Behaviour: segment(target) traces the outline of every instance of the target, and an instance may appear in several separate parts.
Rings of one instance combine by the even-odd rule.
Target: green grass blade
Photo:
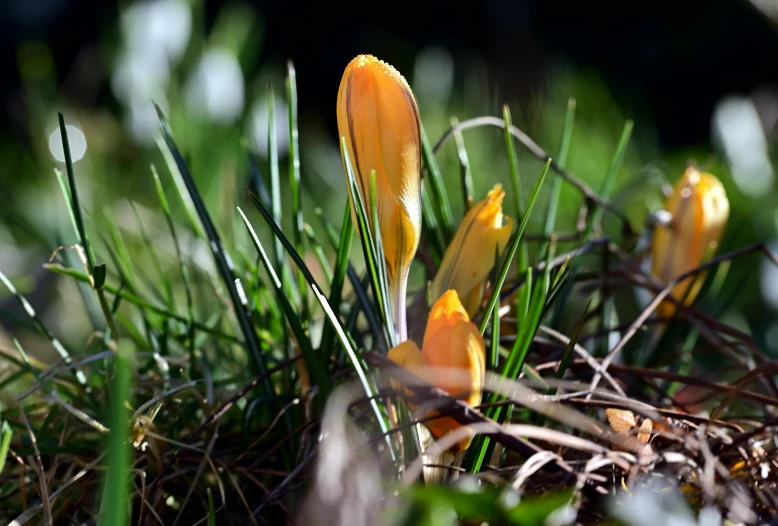
[[[6,421],[2,421],[0,424],[0,476],[3,472],[11,441],[13,434],[12,430]]]
[[[342,293],[349,264],[348,258],[350,253],[353,236],[353,225],[351,219],[350,209],[347,205],[342,224],[340,239],[337,245],[337,255],[335,263],[335,270],[333,278],[331,281],[329,303],[337,309],[342,299]],[[325,357],[330,357],[334,355],[335,336],[333,329],[330,325],[326,325],[323,329],[320,347]]]
[[[294,247],[282,234],[270,215],[256,196],[251,195],[253,201],[278,238],[281,239],[289,254],[305,277],[315,297],[325,312],[326,316],[336,333],[350,360],[359,380],[368,396],[375,396],[375,391],[365,372],[364,366],[357,354],[348,337],[315,279],[299,255],[294,251]],[[370,403],[382,431],[386,433],[389,427],[374,397]],[[258,248],[261,246],[243,213],[239,210],[249,229],[255,244]],[[276,285],[281,284],[276,276],[275,281]],[[386,443],[390,444],[388,435]]]
[[[288,104],[289,138],[288,166],[292,201],[293,231],[295,246],[298,254],[304,254],[303,234],[305,225],[302,204],[302,195],[300,168],[298,118],[298,104],[296,78],[296,73],[293,65],[290,60],[287,65],[286,92]],[[304,320],[308,320],[308,304],[307,289],[304,276],[298,271],[298,283],[297,287],[301,298],[301,314]]]
[[[134,350],[131,343],[123,339],[119,344],[115,358],[111,394],[110,429],[108,440],[108,467],[105,475],[100,517],[100,525],[121,526],[129,524],[128,508],[130,484],[130,414],[125,402],[131,403],[131,381]]]
[[[626,120],[621,136],[606,176],[603,181],[599,195],[607,199],[611,192],[629,142],[634,124],[632,120]],[[602,213],[602,209],[600,205],[595,203],[591,212],[584,239],[590,238],[595,224],[599,223]]]
[[[331,266],[327,260],[326,255],[323,248],[316,237],[312,227],[308,223],[304,223],[304,233],[309,246],[309,250],[313,252],[318,261],[327,283],[332,283],[334,278],[334,274]]]
[[[466,149],[462,132],[458,127],[459,122],[456,117],[452,117],[450,121],[451,125],[454,130],[454,136],[460,168],[460,179],[465,208],[466,212],[472,207],[474,190],[473,189],[473,181],[468,154]]]
[[[221,240],[186,164],[173,139],[171,131],[161,111],[157,108],[165,147],[174,161],[205,232],[220,275],[224,284],[228,291],[244,340],[245,345],[257,374],[264,374],[267,369],[260,341],[258,339],[247,308],[242,299],[246,295],[237,289],[240,286],[230,258],[222,245]],[[269,378],[265,378],[263,385],[267,394],[272,394],[274,391]]]
[[[161,282],[163,287],[165,301],[167,306],[171,310],[175,310],[175,299],[173,293],[172,284],[167,274],[164,270],[155,250],[151,239],[134,202],[130,200],[128,200],[137,224],[144,247]]]
[[[502,376],[511,379],[517,378],[523,366],[528,351],[543,315],[546,297],[549,284],[549,273],[543,273],[533,289],[532,299],[528,316],[520,328],[519,333],[510,352],[502,371]],[[474,473],[479,472],[484,462],[489,456],[493,446],[489,437],[484,435],[479,435],[473,442],[466,455],[464,465],[469,472]],[[503,406],[489,407],[485,412],[485,416],[500,422],[504,410]],[[494,403],[500,400],[499,396],[493,395],[489,397],[488,403]]]
[[[315,351],[307,334],[298,316],[283,289],[282,283],[276,271],[273,267],[262,245],[248,219],[240,208],[237,208],[249,233],[263,265],[271,279],[271,283],[281,307],[292,330],[303,355],[308,370],[314,383],[322,390],[321,397],[316,398],[320,401],[326,398],[332,390],[332,386],[325,363],[320,354]],[[302,260],[296,255],[292,246],[280,231],[279,227],[273,222],[270,215],[258,199],[252,194],[253,199],[265,219],[273,229],[277,239],[283,239],[282,248],[285,244],[289,243],[288,247],[297,264],[302,264]]]
[[[364,199],[370,196],[361,196],[360,186],[356,180],[346,144],[345,138],[341,138],[341,148],[352,198],[350,204],[355,207],[358,228],[367,270],[370,277],[377,313],[380,319],[381,327],[385,337],[385,342],[379,342],[378,347],[386,347],[392,340],[392,333],[389,329],[389,323],[392,308],[388,305],[386,296],[381,295],[385,287],[381,284],[381,272],[377,265],[385,265],[384,261],[378,260],[374,237],[369,226],[371,222],[368,217]],[[378,224],[375,229],[378,230]]]
[[[38,331],[49,341],[65,364],[72,367],[73,362],[72,358],[64,346],[48,329],[44,324],[32,306],[23,295],[20,294],[12,283],[2,271],[0,271],[0,280],[21,305],[34,324]],[[88,386],[86,376],[80,368],[76,367],[71,369],[71,372],[79,383],[89,393],[92,389]]]
[[[453,216],[441,172],[432,147],[426,134],[424,127],[421,125],[422,153],[424,162],[428,170],[428,176],[431,182],[431,187],[438,207],[437,214],[443,229],[444,237],[446,244],[452,239],[454,231]]]
[[[571,98],[568,103],[560,148],[557,164],[561,170],[565,168],[571,140],[575,117],[576,103],[575,99]],[[550,237],[554,230],[557,213],[563,185],[563,180],[561,176],[557,175],[553,179],[551,190],[543,232],[545,237]],[[546,243],[541,248],[539,253],[546,253],[546,266],[550,261],[554,256],[554,244]]]
[[[511,116],[509,108],[506,104],[503,108],[503,118],[505,122],[504,132],[504,136],[511,174],[511,180],[513,189],[515,212],[517,218],[523,216],[523,198],[520,181],[520,176],[518,162],[518,158],[514,143],[514,139],[511,133]],[[523,271],[528,265],[528,248],[526,243],[521,243],[519,249],[517,264],[518,270]]]
[[[216,526],[216,521],[214,501],[211,489],[207,488],[208,513],[207,526]]]
[[[429,249],[437,256],[437,262],[441,261],[447,246],[443,232],[439,225],[431,199],[429,195],[429,184],[426,180],[422,185],[422,213],[424,228],[424,240]]]
[[[524,231],[528,223],[529,219],[550,166],[550,158],[542,170],[529,201],[525,212],[518,229],[512,240],[510,245],[507,251],[507,255],[500,270],[498,277],[484,312],[484,314],[479,325],[479,329],[482,335],[488,325],[489,319],[500,296],[500,291],[505,281],[513,259],[521,242]]]
[[[75,223],[80,244],[83,248],[86,255],[89,271],[92,275],[94,268],[94,257],[87,238],[83,217],[76,186],[72,160],[69,144],[69,139],[67,133],[63,113],[58,113],[59,124],[69,185],[69,197],[68,206],[70,210],[71,217]]]

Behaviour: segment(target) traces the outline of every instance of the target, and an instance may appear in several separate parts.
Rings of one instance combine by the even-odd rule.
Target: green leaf
[[[321,355],[314,350],[310,340],[298,316],[285,293],[281,282],[253,228],[242,210],[237,208],[248,230],[255,247],[260,256],[260,260],[271,279],[271,284],[274,289],[276,298],[279,302],[303,355],[307,367],[313,381],[322,391],[321,395],[317,400],[326,399],[333,388],[324,360]],[[252,195],[253,199],[265,219],[274,231],[276,239],[282,240],[282,249],[285,244],[298,265],[303,263],[289,242],[281,232],[279,227],[273,222],[272,218],[256,197]]]
[[[129,524],[128,507],[130,484],[130,459],[131,455],[129,411],[125,404],[132,403],[131,381],[134,356],[134,346],[127,340],[121,340],[116,352],[111,390],[110,430],[108,440],[108,467],[105,475],[100,517],[100,525],[121,526]]]
[[[244,339],[244,344],[252,360],[253,365],[257,374],[264,374],[267,369],[261,341],[257,337],[254,326],[251,321],[247,306],[242,299],[242,285],[235,274],[231,259],[222,245],[221,239],[185,162],[175,143],[170,129],[160,109],[157,108],[163,139],[164,137],[163,149],[171,157],[184,184],[204,231],[216,263],[217,269],[228,292]],[[274,393],[270,379],[266,377],[263,385],[266,393]]]
[[[437,215],[443,230],[443,235],[446,247],[454,234],[453,218],[443,178],[433,150],[423,126],[421,126],[422,152],[424,162],[428,170],[428,176],[431,182],[431,188],[438,206]]]
[[[507,251],[507,255],[503,264],[484,312],[485,314],[482,318],[479,327],[481,334],[483,334],[488,323],[489,319],[500,296],[500,291],[506,279],[511,264],[521,242],[522,236],[529,220],[530,215],[538,198],[539,193],[549,169],[551,160],[549,159],[546,163],[537,181],[526,210],[518,229],[513,238]]]
[[[299,254],[304,254],[303,236],[305,225],[302,204],[302,194],[300,168],[298,119],[298,103],[296,79],[296,73],[293,65],[290,60],[287,65],[286,92],[288,105],[289,139],[288,167],[292,201],[293,231],[296,250]],[[308,320],[308,306],[307,289],[304,277],[301,272],[298,272],[298,283],[297,287],[300,293],[303,319]]]

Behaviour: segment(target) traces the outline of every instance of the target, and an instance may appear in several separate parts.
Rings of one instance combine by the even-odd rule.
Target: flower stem
[[[395,316],[395,326],[399,344],[407,340],[406,298],[408,273],[402,276],[401,276],[395,290],[394,304]]]

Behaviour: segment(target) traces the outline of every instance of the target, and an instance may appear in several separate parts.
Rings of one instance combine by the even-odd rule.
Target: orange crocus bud
[[[421,146],[419,113],[412,91],[403,76],[390,65],[369,55],[360,55],[351,61],[345,69],[338,93],[337,118],[339,135],[344,138],[363,201],[372,223],[370,204],[371,170],[376,171],[376,197],[377,215],[386,263],[387,276],[396,314],[404,316],[405,292],[409,268],[418,246],[421,230]],[[356,223],[354,196],[348,195],[352,201],[352,220]],[[370,224],[371,230],[375,232],[376,225]]]
[[[710,259],[717,249],[729,216],[729,203],[724,189],[720,181],[714,176],[689,167],[676,184],[673,192],[666,202],[665,208],[673,217],[666,226],[657,226],[654,232],[652,246],[652,272],[657,278],[666,283],[686,272],[693,270]],[[674,286],[671,293],[673,297],[690,305],[694,300],[699,292],[704,280],[704,273],[685,279]],[[672,316],[675,311],[675,305],[668,301],[663,301],[658,310],[661,316]]]
[[[466,214],[444,256],[439,270],[432,283],[430,293],[433,300],[441,297],[446,290],[452,289],[456,290],[470,316],[475,314],[482,301],[485,282],[495,263],[496,256],[502,254],[506,247],[511,234],[512,226],[511,219],[503,216],[502,204],[505,193],[499,183],[488,193],[487,197],[472,207]]]
[[[485,373],[485,345],[482,337],[476,326],[471,322],[467,312],[462,305],[456,291],[449,290],[434,304],[430,313],[421,351],[413,341],[407,341],[390,350],[388,356],[395,362],[402,365],[428,383],[464,400],[471,406],[478,406],[481,402],[481,394]],[[460,427],[460,423],[449,417],[441,417],[424,423],[435,438],[439,438]],[[472,439],[469,437],[459,443],[459,451],[466,449]],[[429,416],[437,414],[434,410]]]

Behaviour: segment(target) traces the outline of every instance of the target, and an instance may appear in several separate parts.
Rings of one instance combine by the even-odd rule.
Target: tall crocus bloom
[[[714,176],[708,173],[703,173],[694,168],[688,168],[675,186],[672,194],[667,200],[665,209],[673,216],[669,224],[656,227],[653,237],[652,248],[652,273],[665,283],[699,266],[712,257],[722,236],[729,214],[729,203],[724,189],[720,181]],[[703,283],[703,274],[683,280],[674,286],[671,293],[674,298],[685,301],[687,305],[693,302]],[[670,316],[675,312],[675,305],[665,300],[659,307],[659,315]]]
[[[481,302],[486,280],[495,263],[495,257],[502,254],[506,247],[511,234],[512,224],[511,219],[503,216],[502,205],[505,193],[500,185],[495,185],[486,198],[475,205],[467,212],[444,256],[440,268],[431,285],[431,296],[433,300],[442,296],[446,290],[452,289],[456,290],[465,308],[470,315],[474,315]]]
[[[376,201],[378,221],[386,263],[386,269],[401,341],[405,339],[405,297],[408,271],[418,245],[421,231],[421,187],[420,178],[421,146],[419,113],[410,87],[400,73],[391,66],[369,55],[360,55],[351,61],[345,69],[338,93],[337,116],[339,135],[344,137],[363,201],[369,212],[370,201],[371,171],[376,171]],[[354,196],[349,195],[352,202],[352,219],[356,222]],[[376,224],[370,227],[375,233]]]
[[[432,385],[464,400],[472,407],[480,404],[485,371],[485,345],[482,337],[476,326],[471,322],[467,312],[462,305],[456,291],[450,289],[440,297],[431,309],[421,351],[411,339],[404,342],[389,351],[389,358]],[[461,425],[450,417],[441,417],[424,423],[434,438],[440,438]],[[465,449],[470,445],[471,437],[459,442],[460,451]]]

